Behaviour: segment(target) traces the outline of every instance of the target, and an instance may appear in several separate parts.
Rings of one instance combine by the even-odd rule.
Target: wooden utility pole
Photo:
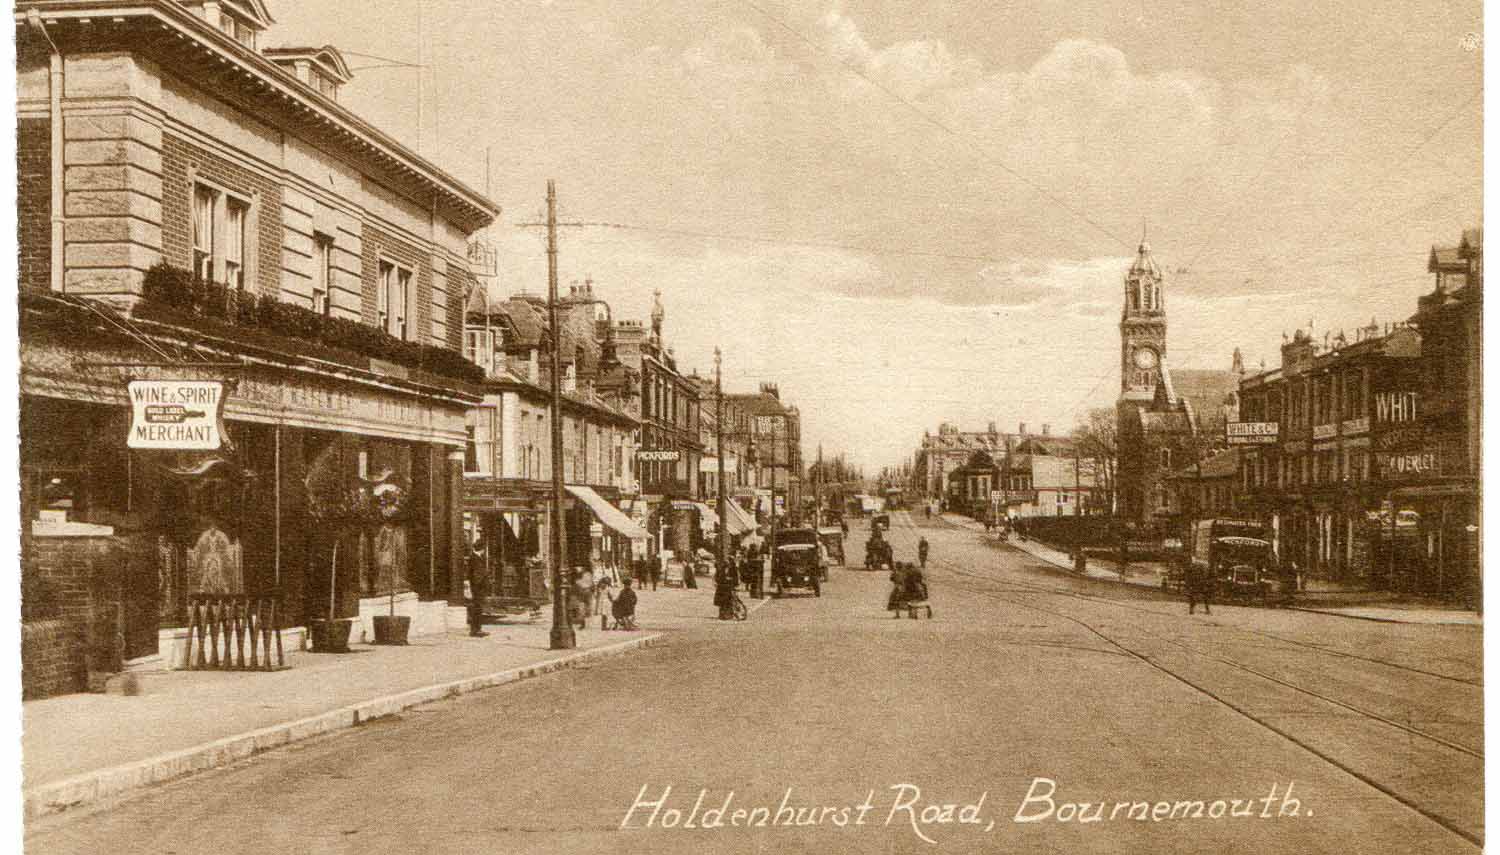
[[[716,581],[720,584],[724,584],[728,566],[727,506],[725,479],[725,467],[722,382],[721,369],[721,351],[716,347],[714,352],[715,366],[715,399],[717,470],[717,512],[719,519],[717,543],[718,561],[718,571]]]
[[[573,649],[576,645],[576,636],[568,614],[568,589],[566,575],[563,571],[565,548],[563,510],[563,442],[561,402],[560,361],[561,337],[558,316],[558,288],[555,181],[550,178],[547,183],[547,201],[548,309],[551,344],[549,350],[550,374],[551,482],[552,486],[550,554],[552,567],[553,605],[553,621],[550,634],[550,649]]]

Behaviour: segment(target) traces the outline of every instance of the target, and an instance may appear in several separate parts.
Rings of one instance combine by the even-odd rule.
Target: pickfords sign
[[[134,380],[127,383],[127,393],[133,416],[126,445],[133,449],[214,451],[223,446],[222,413],[224,398],[224,384],[220,381],[188,380]]]

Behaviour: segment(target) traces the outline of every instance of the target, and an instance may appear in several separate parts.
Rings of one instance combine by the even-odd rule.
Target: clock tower
[[[1121,340],[1121,397],[1149,401],[1153,395],[1160,376],[1160,367],[1166,355],[1166,321],[1164,305],[1162,272],[1152,257],[1150,247],[1143,239],[1136,258],[1124,277],[1124,302],[1120,324]]]

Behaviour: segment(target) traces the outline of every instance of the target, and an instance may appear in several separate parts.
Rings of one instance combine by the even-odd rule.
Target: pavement
[[[928,567],[933,619],[912,620],[885,612],[886,574],[835,568],[822,594],[767,601],[746,623],[695,622],[646,648],[494,691],[443,700],[135,794],[105,810],[71,811],[28,825],[25,845],[31,855],[74,852],[601,853],[1052,852],[1473,853],[1483,845],[1482,633],[1470,627],[1381,624],[1306,613],[1226,606],[1192,616],[1156,591],[1065,575],[1022,551],[1003,549],[950,526],[923,526],[934,550]],[[913,555],[919,531],[906,514],[893,514],[891,537],[899,555]]]
[[[141,695],[73,694],[23,703],[22,773],[28,819],[117,797],[133,789],[230,763],[277,746],[355,726],[428,702],[543,674],[651,645],[668,633],[716,621],[711,582],[700,579],[698,589],[664,588],[639,592],[638,632],[601,631],[596,617],[578,634],[575,651],[549,650],[550,610],[535,622],[526,616],[487,625],[488,637],[474,638],[463,632],[413,638],[406,647],[355,645],[347,656],[289,651],[286,669],[272,672],[169,671],[141,675]],[[752,612],[767,601],[746,600]]]
[[[1482,626],[1482,616],[1472,610],[1458,609],[1446,604],[1409,598],[1393,597],[1383,592],[1330,590],[1303,593],[1295,610],[1341,617],[1381,622],[1443,625]],[[1160,589],[1167,570],[1166,566],[1158,562],[1139,562],[1130,564],[1130,572],[1122,579],[1116,561],[1090,554],[1085,572],[1089,579]],[[1021,540],[1013,535],[1005,544],[1072,573],[1072,559],[1065,552],[1035,540]],[[941,516],[944,522],[966,530],[981,533],[985,531],[982,523],[958,514],[945,513]]]

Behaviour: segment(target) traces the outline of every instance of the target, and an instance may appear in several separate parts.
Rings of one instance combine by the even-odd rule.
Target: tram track
[[[1458,821],[1377,779],[1198,681],[1192,679],[1107,633],[1083,618],[1018,598],[1037,596],[1067,596],[1103,605],[1160,615],[1166,613],[1131,606],[1116,601],[992,577],[959,569],[951,559],[929,560],[928,565],[958,579],[957,588],[968,593],[1060,618],[1078,626],[1112,647],[1217,703],[1345,773],[1449,832],[1482,849],[1484,844],[1483,837]],[[1420,738],[1483,762],[1483,752],[1389,718],[1165,636],[1137,628],[1143,634],[1200,657],[1344,709],[1368,721]],[[981,587],[973,582],[992,582],[1020,590],[1009,597],[990,587]],[[913,534],[917,529],[909,518],[902,514],[903,533]],[[1329,652],[1314,645],[1294,645],[1315,652]],[[1443,675],[1417,671],[1428,676],[1452,680]],[[1367,660],[1382,665],[1401,666],[1379,660]]]
[[[1291,639],[1272,632],[1210,621],[1211,625],[1234,632],[1265,638],[1292,647],[1329,656],[1374,664],[1438,680],[1467,686],[1483,693],[1483,679],[1462,677],[1424,669],[1414,666]],[[1061,588],[1055,588],[1012,582],[1004,582],[1022,587],[1029,587],[1040,593],[1069,597],[1152,615],[1169,616],[1174,613],[1144,607],[1109,598],[1101,597]],[[907,523],[912,532],[918,530],[908,518]],[[979,574],[973,574],[976,578],[989,579]],[[1014,551],[1030,555],[1021,550],[1011,547]]]

